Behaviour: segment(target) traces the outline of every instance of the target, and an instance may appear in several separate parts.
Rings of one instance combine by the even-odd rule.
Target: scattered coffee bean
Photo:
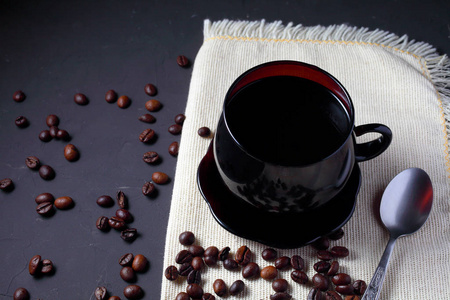
[[[299,270],[303,270],[305,266],[305,265],[304,261],[302,257],[298,255],[293,255],[290,260],[291,267],[294,269]]]
[[[68,132],[66,130],[60,129],[57,131],[56,138],[59,139],[60,139],[64,141],[68,141],[70,140],[70,136]]]
[[[210,267],[214,266],[216,265],[218,260],[218,256],[205,256],[204,259],[205,264]]]
[[[55,172],[52,167],[51,167],[47,165],[42,165],[39,169],[39,174],[42,179],[46,180],[50,180],[54,179],[55,175],[56,175]]]
[[[325,261],[319,261],[314,264],[313,269],[318,273],[326,274],[329,270],[331,265],[330,264],[329,262]]]
[[[125,223],[122,219],[115,216],[114,216],[110,218],[109,217],[108,224],[114,229],[120,231],[124,230],[126,228],[126,224]]]
[[[195,236],[192,232],[188,231],[185,231],[179,235],[179,240],[180,244],[187,246],[191,245],[193,244],[195,240]]]
[[[203,257],[197,256],[193,258],[191,264],[194,269],[195,270],[199,271],[203,269],[204,265],[204,262],[202,258]]]
[[[135,282],[136,278],[135,272],[131,267],[127,266],[126,266],[122,268],[120,272],[120,277],[125,281],[131,283],[131,282]]]
[[[131,100],[128,96],[124,95],[122,95],[117,99],[117,103],[118,107],[123,109],[128,108],[131,104]]]
[[[35,202],[38,204],[45,203],[43,202],[48,202],[53,203],[54,201],[54,196],[52,194],[48,193],[43,193],[41,194],[40,194],[35,198]]]
[[[215,300],[215,296],[209,293],[204,293],[201,299],[202,300]]]
[[[25,93],[20,90],[19,90],[15,92],[14,92],[13,96],[13,100],[17,102],[21,102],[25,100],[26,96]]]
[[[326,250],[319,250],[317,253],[317,257],[321,260],[329,261],[330,260],[334,257],[333,256],[330,251]]]
[[[259,265],[253,262],[249,262],[243,267],[242,272],[242,276],[246,279],[255,278],[259,277],[260,273],[260,270]]]
[[[188,274],[187,279],[187,283],[190,284],[194,283],[199,284],[201,283],[201,272],[197,270],[194,269]]]
[[[3,178],[5,179],[0,180],[0,189],[6,192],[10,191],[14,188],[14,184],[12,180],[9,178]]]
[[[328,235],[328,238],[332,240],[337,240],[341,239],[344,235],[344,232],[342,228],[339,229],[332,233]]]
[[[30,156],[25,159],[26,166],[31,169],[36,169],[40,167],[40,162],[38,158],[34,156]]]
[[[143,195],[148,196],[150,196],[155,193],[156,189],[153,183],[149,182],[145,182],[142,188],[142,191]]]
[[[118,209],[116,212],[116,216],[124,220],[126,222],[124,223],[129,223],[133,221],[133,217],[129,211],[125,209]]]
[[[209,137],[211,133],[210,129],[207,127],[202,127],[198,129],[198,135],[202,137]]]
[[[67,196],[62,196],[64,197],[59,197],[55,199],[54,204],[57,209],[64,210],[72,208],[74,205],[73,199],[72,198]]]
[[[195,257],[199,256],[203,256],[204,252],[204,248],[198,245],[190,245],[188,249],[189,252]]]
[[[292,280],[297,283],[302,284],[306,284],[308,281],[308,277],[306,273],[302,271],[298,270],[294,270],[290,275]]]
[[[138,272],[142,272],[146,270],[148,266],[149,263],[147,258],[143,255],[141,254],[139,254],[135,256],[132,263],[132,267],[134,271]]]
[[[152,179],[154,183],[159,184],[166,184],[169,180],[169,179],[168,175],[162,172],[154,172],[152,175]]]
[[[352,285],[351,284],[347,284],[345,285],[339,285],[335,286],[335,291],[336,291],[343,295],[349,295],[354,294],[354,290]]]
[[[89,101],[85,95],[81,93],[78,93],[74,95],[74,100],[76,104],[81,105],[86,105],[90,102]]]
[[[159,156],[157,152],[153,151],[149,151],[149,152],[144,153],[143,158],[144,162],[145,162],[149,164],[154,164],[158,162],[159,160]]]
[[[52,137],[49,130],[44,130],[42,131],[41,131],[39,135],[39,139],[44,142],[48,142],[52,140]]]
[[[322,237],[320,238],[314,242],[312,244],[313,247],[318,250],[327,250],[329,247],[330,243],[328,238],[326,237]]]
[[[119,260],[119,264],[122,266],[131,266],[132,262],[133,262],[134,256],[132,253],[127,253],[123,255],[122,255]]]
[[[220,261],[224,261],[228,258],[230,251],[230,247],[224,247],[219,253],[219,259]]]
[[[57,126],[51,126],[49,129],[50,136],[53,138],[57,138],[57,133],[59,129]]]
[[[106,102],[110,103],[114,103],[117,99],[117,93],[113,90],[111,89],[106,92],[105,97]]]
[[[191,283],[193,284],[189,284],[186,289],[187,294],[192,298],[197,299],[201,298],[204,292],[200,285],[195,283]]]
[[[176,296],[175,300],[190,300],[190,296],[185,292],[181,292]]]
[[[154,123],[156,120],[156,118],[150,114],[145,114],[141,116],[137,119],[145,123]]]
[[[54,270],[52,261],[48,259],[45,259],[43,260],[42,261],[41,273],[43,274],[49,274],[53,273]]]
[[[123,191],[119,190],[117,193],[116,197],[117,201],[119,207],[124,209],[128,209],[128,200],[126,196]]]
[[[220,297],[225,296],[227,293],[227,287],[225,283],[222,279],[216,279],[213,284],[213,289],[217,296],[218,295]]]
[[[117,296],[112,296],[107,299],[109,300],[121,300],[121,298]]]
[[[36,212],[40,215],[45,216],[49,216],[53,214],[54,212],[53,204],[50,202],[43,202],[37,205]]]
[[[275,267],[279,270],[285,270],[289,268],[290,266],[290,258],[286,256],[281,256],[275,260]]]
[[[186,262],[186,263],[181,264],[179,268],[179,275],[184,276],[188,276],[188,274],[193,270],[193,266],[192,268],[191,264]]]
[[[206,248],[204,252],[204,257],[213,256],[217,257],[219,253],[219,252],[218,248],[214,246],[209,246],[211,247]]]
[[[314,289],[311,289],[307,297],[307,300],[325,300],[325,298],[321,290],[317,288],[312,288]]]
[[[13,296],[13,300],[29,300],[30,298],[29,292],[24,288],[17,288],[14,293]]]
[[[145,103],[145,107],[147,110],[151,112],[155,112],[161,109],[162,105],[161,102],[155,99],[150,99]]]
[[[136,228],[127,228],[127,229],[122,230],[120,235],[123,240],[127,242],[132,242],[137,238],[138,234],[138,233]]]
[[[181,250],[176,256],[175,259],[176,263],[180,264],[187,263],[191,263],[192,259],[193,259],[193,255],[188,250],[184,249],[185,250]]]
[[[144,295],[144,293],[141,287],[137,285],[127,285],[129,286],[125,287],[123,293],[126,298],[130,300],[133,300],[142,299]]]
[[[346,257],[349,255],[349,251],[346,247],[342,246],[333,246],[330,251],[333,256],[341,258]]]
[[[175,116],[174,120],[176,124],[183,125],[184,122],[186,117],[185,116],[184,114],[179,114]]]
[[[168,150],[169,154],[175,157],[178,155],[179,149],[179,143],[176,141],[173,142],[169,145]]]
[[[179,274],[178,271],[178,270],[175,266],[171,265],[165,269],[165,273],[164,274],[167,279],[171,281],[173,281],[177,279]]]
[[[317,273],[313,276],[312,281],[312,282],[314,286],[322,291],[326,291],[328,289],[329,285],[329,283],[328,278],[321,274]]]
[[[154,141],[155,135],[155,131],[149,128],[147,129],[145,129],[139,136],[139,140],[143,143],[149,143]]]
[[[155,86],[156,85],[154,85],[150,83],[149,83],[145,85],[144,90],[147,95],[151,96],[155,96],[157,94],[157,90]]]
[[[97,229],[98,229],[105,232],[109,230],[110,229],[109,220],[107,217],[103,216],[102,216],[97,219],[96,224]]]
[[[176,60],[178,65],[183,68],[188,67],[190,63],[187,57],[183,55],[179,55]]]
[[[48,127],[57,126],[58,126],[60,121],[58,117],[59,116],[57,116],[53,114],[46,116],[46,123]]]
[[[34,275],[32,276],[39,274],[41,271],[42,265],[41,256],[39,255],[35,255],[30,259],[28,268],[30,275]]]
[[[240,265],[245,265],[249,263],[251,258],[252,254],[251,250],[246,246],[241,246],[237,251],[235,255],[235,261]]]
[[[365,281],[361,280],[357,280],[352,284],[354,291],[354,293],[357,295],[363,295],[365,292],[367,288],[367,285]]]
[[[244,290],[245,286],[244,282],[241,280],[236,280],[235,283],[234,281],[230,287],[229,291],[232,296],[238,295],[240,293]]]
[[[239,265],[238,264],[235,260],[230,258],[226,258],[223,262],[223,265],[225,269],[230,270],[234,270],[238,269]]]
[[[261,271],[260,275],[263,279],[268,280],[272,280],[276,278],[278,274],[278,270],[273,266],[265,266]]]
[[[328,300],[342,300],[342,297],[335,291],[327,291],[325,294],[325,299]]]
[[[276,259],[277,255],[277,251],[275,249],[271,248],[267,248],[263,250],[261,256],[262,254],[262,258],[267,261],[271,261],[275,259]]]
[[[180,134],[182,130],[182,126],[178,124],[174,124],[170,126],[169,125],[168,132],[174,135]]]
[[[96,201],[97,204],[102,207],[112,207],[114,205],[114,201],[110,196],[106,195],[101,195]]]
[[[270,300],[288,300],[292,298],[293,297],[289,294],[285,292],[278,292],[272,295],[270,295]]]
[[[23,116],[20,116],[15,119],[15,125],[20,128],[26,128],[29,124],[29,122],[27,118]]]
[[[331,280],[335,285],[346,285],[351,283],[351,278],[348,274],[342,273],[338,273],[332,277]]]
[[[272,287],[275,292],[284,292],[288,290],[289,285],[287,281],[287,280],[280,278],[275,280],[272,283]]]

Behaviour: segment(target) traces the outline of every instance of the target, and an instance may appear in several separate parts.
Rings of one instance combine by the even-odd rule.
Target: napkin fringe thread
[[[264,20],[258,21],[233,21],[225,19],[224,20],[212,22],[209,20],[204,20],[204,40],[220,37],[231,37],[255,39],[276,40],[283,40],[287,41],[291,40],[326,41],[329,43],[350,42],[357,42],[363,44],[379,45],[388,48],[392,48],[399,51],[408,53],[418,58],[426,67],[428,71],[428,77],[440,96],[445,117],[447,133],[447,138],[450,143],[450,61],[447,55],[440,55],[433,46],[425,42],[418,42],[414,40],[410,40],[407,35],[400,36],[380,29],[370,30],[368,28],[351,26],[344,24],[338,25],[324,26],[320,25],[308,27],[301,25],[295,25],[291,22],[284,26],[281,21],[276,21],[268,23]]]

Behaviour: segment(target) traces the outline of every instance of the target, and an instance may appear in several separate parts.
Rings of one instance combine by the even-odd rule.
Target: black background
[[[182,53],[192,61],[203,42],[203,19],[278,20],[307,26],[341,24],[367,27],[372,30],[378,28],[432,44],[441,54],[450,53],[450,1],[295,1],[241,0],[215,1],[2,1],[0,6],[0,178],[11,177],[16,187],[11,193],[0,192],[0,298],[11,299],[15,289],[21,285],[29,290],[33,299],[93,299],[93,292],[97,286],[106,286],[112,295],[123,296],[122,291],[126,284],[119,276],[120,267],[117,261],[122,254],[129,252],[146,254],[150,261],[149,271],[138,275],[138,283],[145,291],[145,299],[159,299],[165,236],[176,162],[167,152],[168,144],[181,138],[166,132],[176,114],[184,112],[192,68],[182,69],[176,63],[176,57]],[[130,200],[130,212],[136,217],[132,225],[142,234],[134,243],[128,244],[121,240],[118,232],[103,233],[96,229],[95,222],[100,215],[113,216],[117,206],[107,209],[95,205],[96,198],[105,194],[115,197],[117,190],[123,190]],[[38,139],[39,132],[46,128],[45,119],[50,113],[60,116],[60,128],[67,130],[81,153],[80,160],[72,163],[65,160],[63,153],[65,142],[54,140],[45,144]],[[72,197],[77,205],[70,211],[58,211],[50,219],[36,215],[34,197],[43,192]],[[158,89],[157,99],[163,103],[162,110],[154,114],[158,121],[150,126],[136,119],[146,112],[144,105],[149,98],[143,91],[146,83],[154,83]],[[35,253],[52,260],[56,267],[55,275],[35,278],[28,274],[28,261]],[[155,170],[166,172],[172,179],[168,185],[158,186],[158,196],[152,199],[142,196],[141,188]],[[32,154],[53,167],[57,174],[53,181],[45,181],[25,166],[24,159]],[[128,95],[133,101],[126,110],[105,102],[104,94],[110,88],[122,95]],[[140,132],[149,126],[159,134],[154,145],[144,145],[137,140]],[[150,150],[159,151],[163,162],[157,166],[146,165],[142,160],[143,153]],[[86,106],[77,106],[72,98],[77,91],[86,94],[91,102]],[[15,126],[14,121],[20,114],[30,119],[30,127],[23,129]],[[13,93],[21,88],[27,95],[25,102],[17,103],[12,100]]]

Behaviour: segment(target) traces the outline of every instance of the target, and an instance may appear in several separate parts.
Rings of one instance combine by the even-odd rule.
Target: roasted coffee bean
[[[211,267],[216,265],[218,260],[218,256],[205,256],[204,259],[204,261],[206,265]]]
[[[275,292],[284,292],[288,290],[289,285],[287,281],[287,280],[280,278],[275,280],[272,283],[272,287]]]
[[[148,196],[150,196],[154,194],[156,190],[156,188],[153,183],[149,182],[145,182],[142,188],[142,191],[143,195]]]
[[[351,278],[348,274],[342,273],[338,273],[331,278],[332,282],[336,285],[346,285],[351,283]]]
[[[48,127],[57,126],[58,126],[60,121],[58,117],[59,116],[57,116],[53,114],[46,116],[46,123]]]
[[[169,125],[168,132],[174,135],[180,134],[182,130],[182,126],[178,124],[174,124],[170,126]]]
[[[116,195],[116,199],[119,207],[123,209],[128,209],[128,200],[126,196],[123,191],[119,190]]]
[[[207,127],[202,127],[198,129],[198,135],[202,137],[209,137],[211,133],[210,129]]]
[[[29,122],[27,118],[23,116],[20,116],[15,119],[15,125],[20,128],[26,128],[29,124]]]
[[[30,156],[25,159],[26,166],[31,169],[36,169],[40,167],[40,162],[38,158],[34,156]]]
[[[42,263],[41,272],[43,274],[51,274],[54,270],[52,261],[48,259],[44,259],[43,261],[42,259]]]
[[[194,283],[199,284],[200,284],[201,280],[201,272],[197,270],[194,269],[188,274],[187,279],[187,283],[190,284]]]
[[[39,139],[44,142],[48,142],[52,140],[52,137],[49,130],[44,130],[42,131],[41,131],[39,135]]]
[[[114,205],[114,201],[110,196],[106,195],[101,195],[96,201],[97,204],[102,207],[112,207]]]
[[[155,96],[157,94],[157,90],[155,86],[156,85],[154,85],[150,83],[149,83],[145,85],[144,90],[147,95],[151,96]]]
[[[155,112],[161,109],[162,105],[161,102],[155,99],[150,99],[145,103],[145,107],[147,110],[151,112]]]
[[[164,184],[168,183],[169,179],[168,175],[166,173],[160,172],[154,172],[152,175],[152,179],[154,183],[159,184]]]
[[[81,93],[78,93],[74,95],[74,102],[79,105],[86,105],[90,102],[89,101],[85,95]]]
[[[125,287],[123,293],[126,298],[130,300],[133,300],[142,299],[144,295],[144,293],[141,287],[137,285],[127,285],[129,286]]]
[[[237,251],[235,255],[235,261],[240,265],[245,265],[249,263],[251,258],[252,254],[251,250],[246,246],[241,246]]]
[[[54,169],[51,167],[47,165],[41,165],[39,169],[39,174],[42,179],[46,180],[50,180],[54,179],[55,175],[56,175]]]
[[[289,268],[290,266],[290,258],[286,256],[284,256],[277,258],[275,261],[275,267],[279,270],[284,270]]]
[[[294,269],[299,270],[303,270],[305,266],[305,265],[304,261],[302,257],[298,255],[293,255],[290,260],[291,267]]]
[[[14,293],[13,296],[13,300],[29,300],[30,298],[29,292],[24,288],[17,288]]]
[[[325,300],[325,298],[322,292],[317,288],[312,288],[314,289],[311,289],[307,297],[307,300]]]
[[[120,235],[123,240],[127,242],[131,242],[135,240],[137,238],[138,234],[137,229],[135,228],[128,228],[121,231],[121,235]]]
[[[50,202],[43,202],[37,205],[36,212],[40,215],[46,216],[50,216],[54,211],[53,204]]]
[[[14,92],[13,96],[13,100],[17,102],[21,102],[25,100],[26,96],[24,92],[20,90],[19,90],[15,92]]]
[[[131,253],[127,253],[123,255],[122,255],[119,260],[119,264],[122,266],[130,266],[132,264],[134,257],[135,256]]]
[[[328,278],[323,275],[319,273],[318,273],[313,276],[312,281],[313,285],[319,289],[323,291],[325,291],[328,289],[329,285],[329,283]]]
[[[124,230],[126,227],[126,225],[123,219],[119,218],[115,216],[114,216],[110,218],[109,217],[108,223],[112,228],[120,231]]]
[[[344,299],[345,300],[361,300],[361,297],[357,295],[346,295]]]
[[[277,251],[275,249],[271,248],[267,248],[263,250],[261,256],[262,254],[262,258],[267,261],[271,261],[277,258]]]
[[[261,270],[260,275],[263,279],[268,280],[272,280],[276,278],[278,274],[278,270],[273,266],[266,266]]]
[[[229,291],[232,296],[238,295],[240,293],[244,290],[245,286],[244,282],[241,280],[236,280],[235,283],[234,281],[230,287]]]
[[[65,146],[64,151],[64,156],[67,160],[72,162],[78,160],[80,155],[78,150],[73,144],[69,144]]]
[[[42,264],[41,257],[40,255],[36,255],[32,257],[29,262],[28,268],[30,275],[36,275],[41,272]]]
[[[216,279],[213,284],[213,289],[216,294],[220,297],[225,296],[227,293],[227,287],[225,283],[222,279]]]
[[[52,194],[48,193],[41,193],[43,194],[39,194],[35,199],[35,202],[38,204],[40,204],[44,202],[48,202],[53,203],[54,201],[54,196]]]
[[[302,271],[298,270],[294,270],[290,275],[292,280],[297,283],[302,284],[306,284],[308,281],[308,277],[306,273]]]
[[[339,229],[332,233],[328,235],[328,238],[332,240],[337,240],[341,239],[344,235],[344,232],[342,228]]]
[[[230,250],[230,247],[225,247],[220,251],[218,256],[220,261],[223,261],[228,258]]]
[[[169,154],[175,157],[178,155],[179,149],[179,143],[175,141],[173,142],[169,145],[168,150]]]
[[[179,240],[180,244],[187,246],[191,245],[193,244],[195,240],[195,236],[192,232],[188,231],[185,231],[179,235]]]
[[[270,300],[288,300],[292,298],[293,297],[289,294],[285,292],[278,292],[272,295],[270,295]]]
[[[51,126],[49,129],[50,136],[53,138],[57,138],[57,133],[59,129],[57,126]]]
[[[202,300],[215,300],[215,299],[214,295],[213,295],[209,293],[204,293],[201,299]]]
[[[149,263],[147,258],[143,255],[141,254],[139,254],[135,256],[132,263],[132,267],[134,271],[138,272],[142,272],[146,270],[148,266]]]
[[[117,93],[113,90],[111,89],[106,92],[105,97],[106,102],[110,103],[114,103],[117,99]]]
[[[70,140],[70,136],[68,132],[66,130],[60,129],[57,131],[56,138],[59,139],[60,139],[64,141],[68,141]]]
[[[117,296],[112,296],[107,299],[109,300],[121,300],[121,298]]]
[[[193,255],[189,251],[184,249],[185,250],[182,250],[177,254],[175,259],[176,263],[180,264],[187,263],[191,263],[192,259],[193,259]]]
[[[204,252],[204,257],[210,256],[214,256],[217,257],[219,253],[219,252],[218,248],[214,246],[209,246],[211,247],[206,248]]]
[[[139,140],[144,143],[149,143],[153,141],[155,137],[155,131],[149,128],[147,129],[145,129],[139,136]]]
[[[126,222],[124,223],[129,223],[133,221],[133,217],[129,211],[125,209],[118,209],[116,212],[116,216],[124,220]]]
[[[342,297],[335,291],[327,291],[325,294],[325,300],[342,300]]]
[[[246,279],[255,278],[259,277],[260,273],[260,270],[259,265],[253,262],[249,262],[243,267],[242,272],[242,276]]]
[[[329,247],[330,243],[328,238],[326,237],[322,237],[320,238],[314,242],[312,244],[313,247],[318,250],[327,250]]]
[[[13,181],[9,178],[5,178],[1,180],[0,181],[0,189],[7,192],[7,191],[11,191],[14,187]]]
[[[64,210],[72,208],[74,206],[74,202],[72,198],[67,196],[62,196],[64,197],[59,197],[55,199],[54,204],[57,209]]]
[[[188,249],[190,253],[194,256],[203,256],[204,252],[204,248],[198,245],[190,245]]]
[[[175,123],[181,125],[183,125],[184,122],[186,117],[185,116],[184,114],[177,114],[174,119]]]
[[[181,293],[178,293],[175,299],[176,300],[190,300],[190,298],[188,294],[184,292],[179,292]]]
[[[314,264],[313,269],[318,273],[326,274],[329,271],[330,267],[330,263],[326,261],[319,261]]]
[[[367,285],[365,281],[361,280],[357,280],[352,284],[354,291],[354,293],[357,295],[363,295],[365,292],[367,288]]]
[[[103,216],[102,216],[98,218],[96,222],[96,227],[100,230],[105,232],[109,230],[110,229],[109,220],[107,217]]]
[[[156,120],[156,118],[150,114],[145,114],[141,116],[137,119],[140,120],[141,122],[148,123],[154,123]]]
[[[136,278],[135,272],[131,267],[127,266],[126,266],[122,268],[120,272],[120,277],[125,281],[131,283],[131,282],[135,282]]]
[[[228,270],[235,270],[239,267],[238,263],[234,260],[230,258],[228,258],[224,260],[223,263],[224,268]]]
[[[171,265],[165,269],[165,273],[164,274],[167,279],[171,281],[173,281],[177,279],[179,274],[178,271],[178,270],[175,266]]]
[[[339,267],[339,263],[337,261],[333,261],[331,264],[329,269],[326,274],[328,276],[333,276],[338,273]]]
[[[333,257],[333,256],[330,251],[326,250],[319,250],[317,253],[317,255],[318,259],[322,260],[327,261],[331,260]]]
[[[128,108],[131,104],[131,100],[128,96],[124,95],[122,95],[117,99],[117,103],[118,107],[123,109]]]
[[[199,271],[203,269],[204,265],[204,261],[203,260],[200,256],[197,256],[193,258],[191,264],[194,269],[195,270]]]
[[[342,246],[333,246],[330,251],[333,256],[341,258],[346,257],[349,255],[349,251],[346,247]]]
[[[187,276],[193,269],[193,268],[190,263],[184,263],[180,265],[179,270],[179,275],[183,276]]]
[[[187,57],[183,55],[179,55],[177,58],[177,63],[179,66],[185,68],[183,67],[188,67],[190,63]]]
[[[354,294],[354,290],[352,285],[351,284],[347,284],[345,285],[339,285],[335,286],[335,290],[341,294],[344,295],[349,295]]]
[[[143,158],[144,162],[148,163],[149,164],[153,164],[158,162],[159,160],[159,156],[157,152],[153,151],[149,151],[149,152],[144,153]]]
[[[186,291],[189,296],[194,299],[198,299],[202,297],[203,293],[204,293],[203,290],[199,284],[194,283],[187,285]]]

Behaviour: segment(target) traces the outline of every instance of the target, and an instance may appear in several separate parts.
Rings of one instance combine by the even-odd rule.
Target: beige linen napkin
[[[423,168],[431,178],[434,190],[434,199],[432,212],[425,226],[415,234],[398,240],[389,267],[380,299],[450,299],[450,205],[448,127],[450,64],[447,56],[439,56],[430,45],[394,35],[384,31],[342,25],[306,27],[289,24],[224,20],[212,23],[206,19],[204,26],[204,42],[195,60],[179,153],[166,240],[164,266],[175,265],[175,255],[185,247],[178,243],[178,235],[187,229],[196,235],[196,243],[205,247],[215,245],[220,249],[228,245],[234,253],[242,245],[247,245],[255,254],[253,259],[261,268],[271,264],[262,260],[261,253],[266,246],[231,234],[215,221],[197,187],[196,174],[198,165],[208,148],[211,138],[203,138],[197,135],[198,127],[207,126],[214,131],[220,115],[225,94],[232,83],[241,73],[256,65],[273,60],[296,60],[316,65],[332,74],[346,87],[354,103],[356,116],[355,125],[370,123],[383,123],[393,131],[393,142],[386,152],[374,159],[361,163],[362,183],[353,217],[344,227],[345,237],[330,244],[349,247],[351,253],[348,257],[340,259],[341,271],[347,273],[354,279],[370,280],[388,241],[388,233],[376,218],[378,208],[375,204],[392,178],[407,167]],[[215,279],[222,278],[229,287],[234,280],[241,279],[246,283],[246,291],[240,296],[229,296],[225,299],[268,299],[273,292],[271,283],[262,279],[244,280],[240,272],[225,271],[221,263],[216,267],[206,267],[202,273],[202,286],[205,292],[214,294],[212,286]],[[300,254],[306,260],[306,271],[310,279],[314,275],[315,251],[310,245],[296,249],[278,249],[278,256]],[[162,299],[174,299],[178,293],[187,289],[185,277],[171,283],[162,276]],[[290,271],[281,271],[278,276],[290,282],[289,293],[296,299],[305,299],[312,285],[300,285],[290,279]],[[308,228],[285,228],[291,231],[294,239],[296,230],[308,230]]]

